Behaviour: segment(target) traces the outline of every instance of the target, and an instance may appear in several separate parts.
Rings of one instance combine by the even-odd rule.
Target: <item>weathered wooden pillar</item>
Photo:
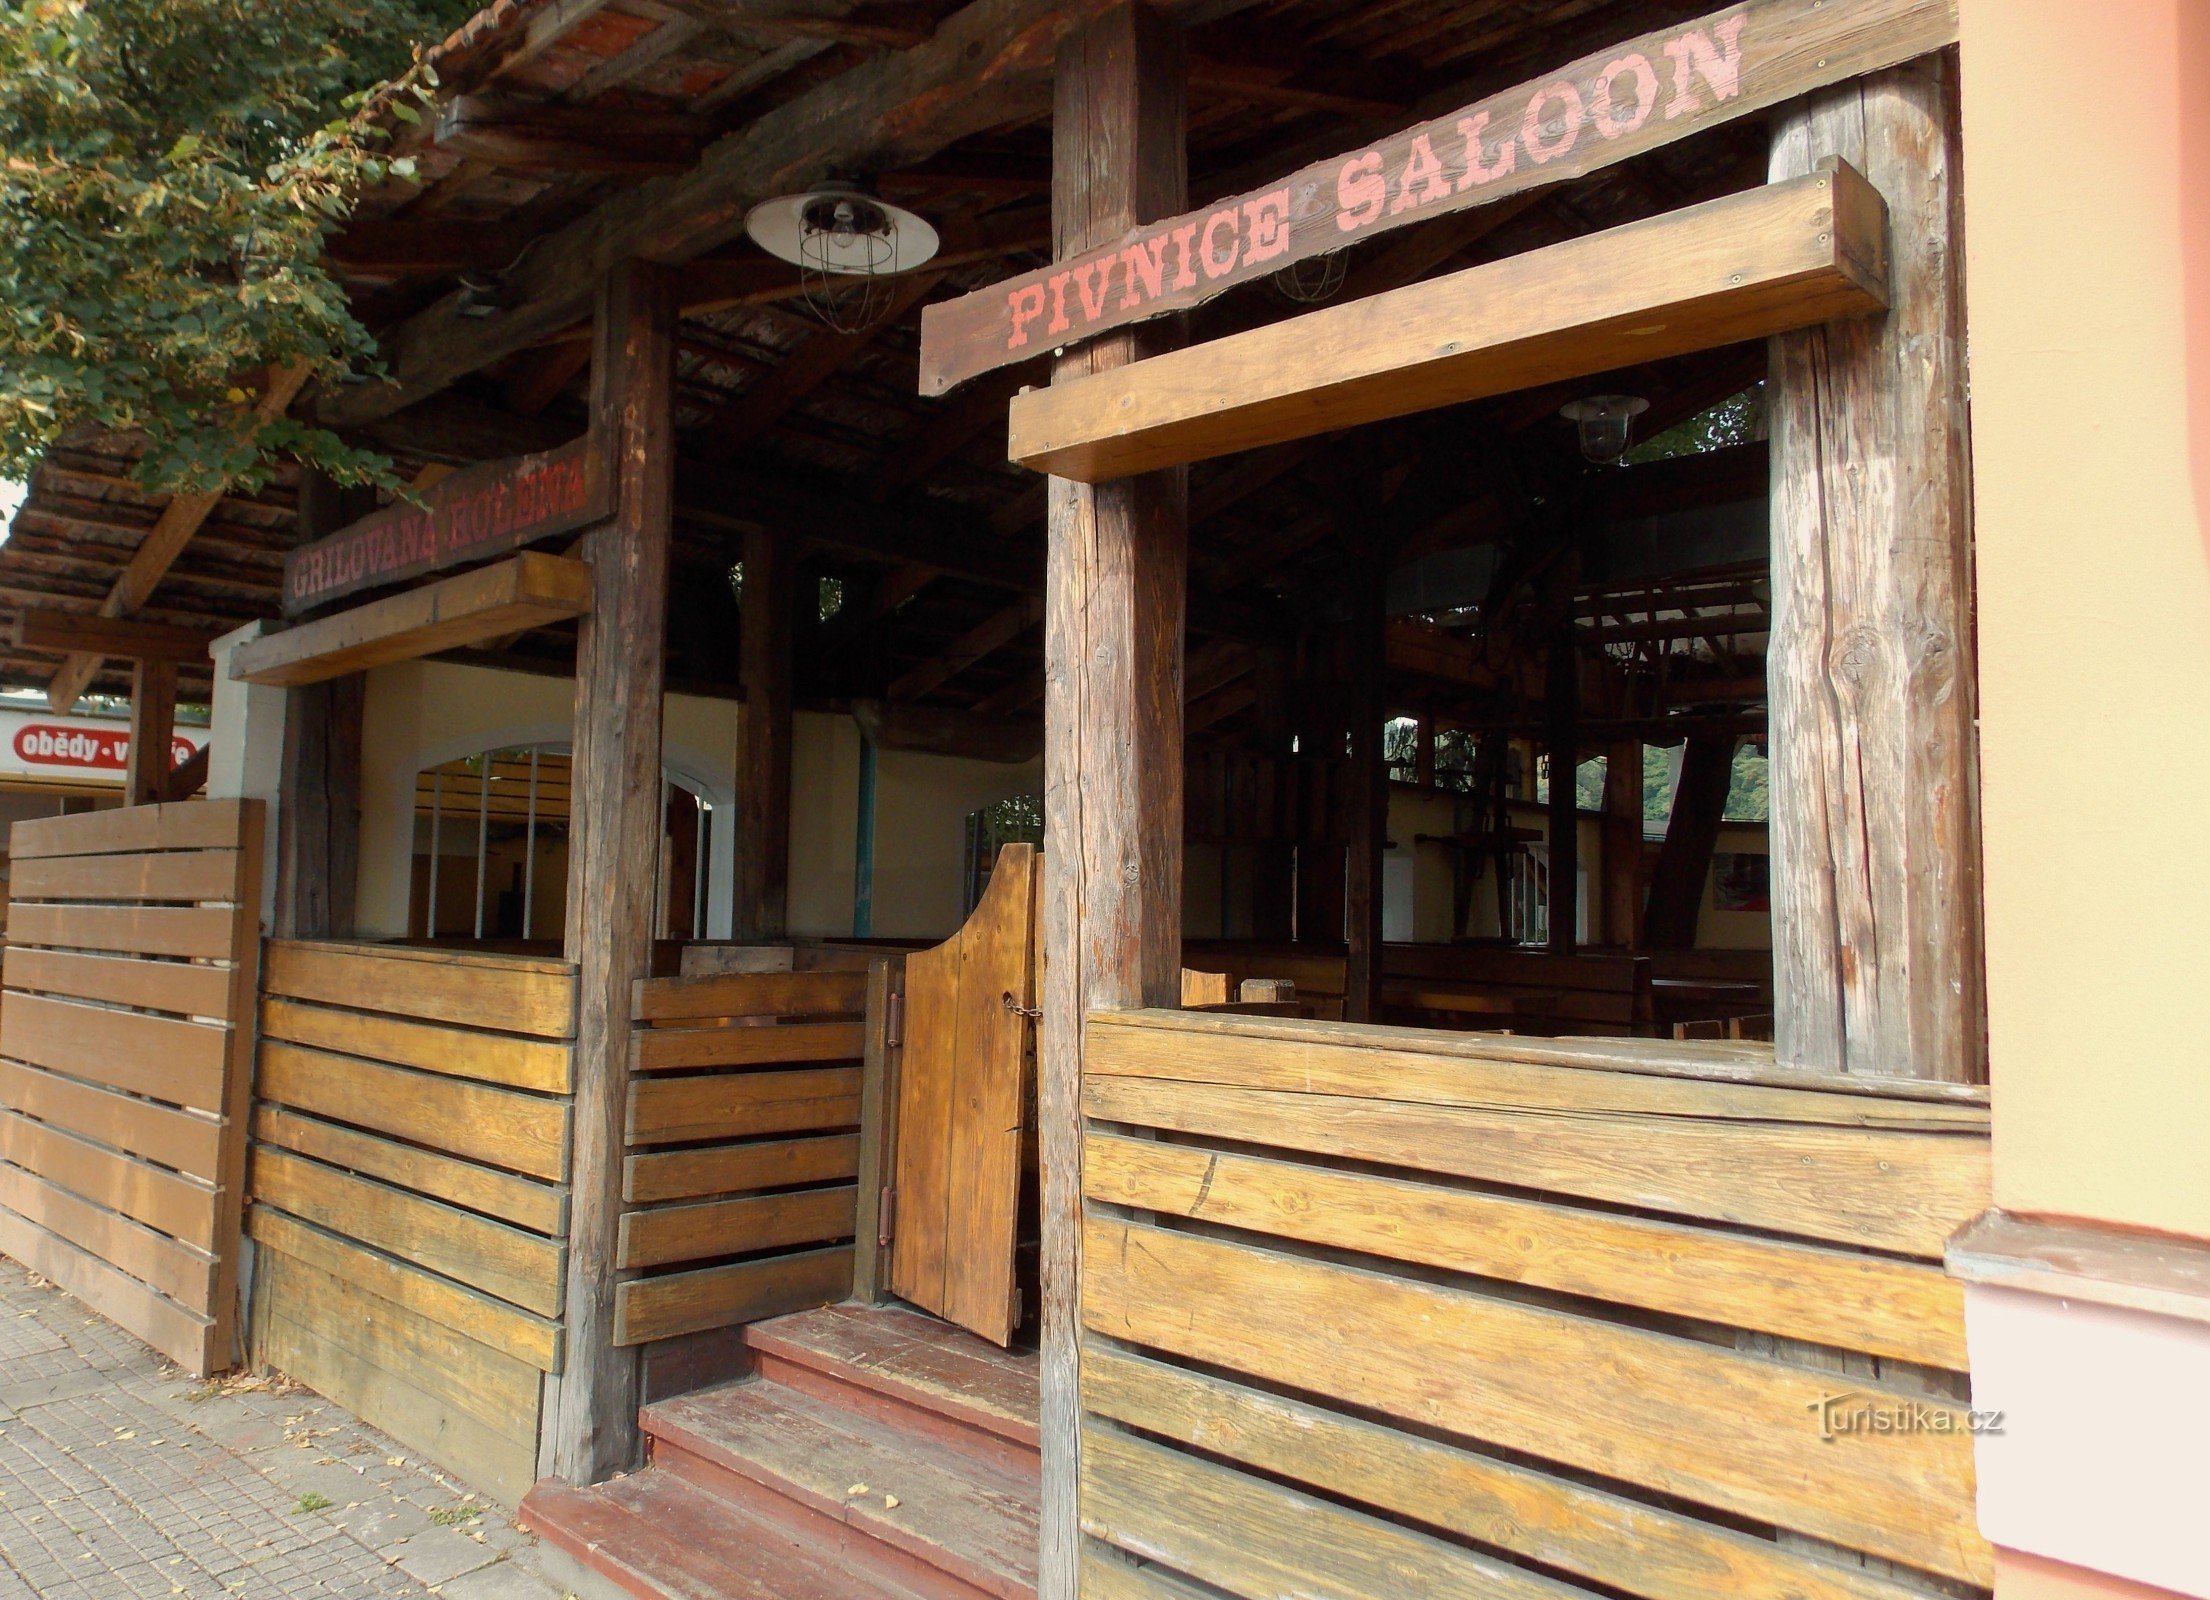
[[[734,938],[745,943],[780,940],[787,932],[788,864],[792,759],[794,572],[787,538],[754,529],[744,537],[739,676],[745,696],[739,723],[736,882]]]
[[[1356,590],[1346,644],[1352,718],[1349,743],[1348,848],[1345,885],[1346,980],[1344,1018],[1350,1022],[1379,1020],[1383,974],[1383,886],[1390,792],[1384,746],[1387,558],[1382,547],[1371,543],[1353,553]]]
[[[1951,58],[1937,55],[1818,94],[1775,115],[1770,175],[1785,179],[1835,156],[1861,169],[1886,198],[1890,221],[1890,310],[1776,338],[1771,347],[1773,614],[1769,663],[1777,1055],[1785,1066],[1968,1080],[1983,1076],[1983,976],[1959,172]]]
[[[1652,950],[1693,948],[1696,939],[1701,903],[1731,782],[1734,739],[1727,735],[1691,735],[1686,741],[1664,839],[1652,873],[1643,925],[1643,945]]]
[[[133,806],[159,803],[164,797],[172,763],[178,675],[176,662],[141,659],[133,663],[131,691],[126,803]]]
[[[1611,742],[1606,751],[1600,868],[1602,877],[1602,940],[1608,945],[1633,949],[1640,941],[1643,910],[1642,879],[1644,790],[1643,779],[1643,748],[1638,740]]]
[[[1078,1593],[1079,1333],[1082,1018],[1090,1010],[1178,1003],[1182,901],[1183,652],[1187,554],[1187,472],[1178,469],[1093,486],[1052,478],[1048,497],[1044,935],[1047,965],[1040,1039],[1039,1123],[1042,1152],[1042,1497],[1040,1600],[1073,1600]],[[1182,210],[1186,202],[1186,64],[1180,33],[1159,15],[1132,3],[1099,16],[1059,44],[1053,130],[1055,248],[1060,259]],[[1165,347],[1180,331],[1163,322],[1103,336],[1060,359],[1056,376],[1070,378],[1120,366]]]
[[[609,456],[615,497],[611,518],[584,537],[581,553],[592,569],[593,609],[582,620],[578,640],[565,950],[579,970],[564,1371],[549,1389],[540,1469],[574,1483],[592,1483],[636,1463],[639,1368],[637,1351],[614,1345],[617,1242],[625,1132],[632,986],[651,971],[654,895],[662,821],[662,729],[665,621],[670,559],[673,469],[671,408],[676,302],[668,269],[634,260],[615,267],[600,290],[593,371],[593,428]]]
[[[288,938],[348,938],[354,933],[359,859],[365,677],[357,673],[285,691],[282,765],[275,819],[277,867],[274,932]],[[376,507],[374,490],[338,486],[320,472],[309,471],[301,480],[299,517],[302,536],[311,539],[333,533]]]
[[[1579,814],[1577,788],[1579,703],[1578,663],[1569,595],[1564,621],[1551,635],[1545,659],[1546,697],[1546,736],[1549,770],[1547,837],[1549,896],[1548,948],[1552,954],[1572,956],[1578,945]]]

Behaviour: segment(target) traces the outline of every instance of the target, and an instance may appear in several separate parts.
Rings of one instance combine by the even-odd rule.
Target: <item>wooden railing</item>
[[[1495,1038],[1165,1012],[1090,1018],[1085,1058],[1081,1511],[1090,1594],[1183,1594],[1176,1572],[1233,1593],[1575,1595],[1594,1590],[1664,1600],[1744,1593],[1836,1600],[1905,1600],[1991,1584],[1991,1552],[1976,1530],[1961,1293],[1939,1267],[1944,1239],[1988,1203],[1984,1089],[1778,1073],[1759,1046]]]
[[[271,941],[266,953],[253,1131],[251,1235],[259,1245],[253,1322],[256,1358],[287,1372],[481,1487],[516,1501],[535,1479],[542,1374],[561,1371],[576,994],[574,968],[559,961],[361,945]]]
[[[616,1341],[625,1345],[649,1345],[840,1300],[852,1290],[861,1162],[862,1080],[872,1015],[879,1053],[887,963],[872,970],[790,971],[644,980],[635,986],[631,1089],[617,1265],[625,1277],[616,1291]]]
[[[258,802],[224,800],[113,810],[15,823],[5,1000],[0,1002],[0,1248],[202,1377],[236,1359],[238,1233],[247,1088],[258,937],[263,815]]]

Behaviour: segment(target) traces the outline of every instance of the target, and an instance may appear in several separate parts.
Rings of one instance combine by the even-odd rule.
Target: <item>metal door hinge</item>
[[[887,997],[885,1025],[885,1042],[888,1047],[895,1048],[902,1046],[903,1037],[904,995],[902,991],[892,991]]]
[[[878,1247],[887,1246],[892,1242],[894,1230],[895,1187],[886,1184],[880,1189],[878,1209]]]

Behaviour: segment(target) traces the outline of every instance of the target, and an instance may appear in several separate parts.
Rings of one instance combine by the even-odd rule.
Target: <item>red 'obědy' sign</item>
[[[1124,240],[923,310],[919,390],[936,396],[984,372],[1135,322],[1193,307],[1234,286],[1393,228],[1573,178],[1817,89],[1938,50],[1957,38],[1956,0],[1746,0],[1693,22],[1657,30],[1358,150],[1311,165],[1270,188],[1133,230]]]
[[[423,492],[423,506],[400,502],[383,508],[318,541],[291,551],[285,562],[282,608],[287,617],[350,593],[489,558],[603,520],[610,512],[610,489],[602,452],[588,435],[551,451],[483,463],[455,473]]]

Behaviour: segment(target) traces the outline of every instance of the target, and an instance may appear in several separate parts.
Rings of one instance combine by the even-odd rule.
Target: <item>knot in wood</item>
[[[1886,671],[1886,652],[1878,629],[1860,624],[1846,629],[1836,639],[1828,655],[1828,675],[1838,689],[1846,690],[1855,698],[1878,686]]]

